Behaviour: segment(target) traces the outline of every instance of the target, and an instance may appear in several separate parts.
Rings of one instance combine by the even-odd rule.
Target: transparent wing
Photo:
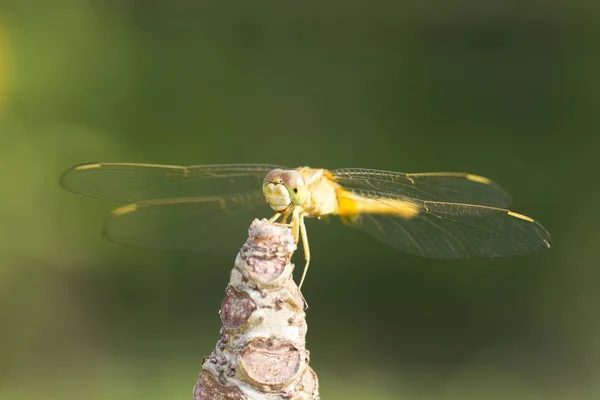
[[[171,250],[218,251],[226,250],[235,251],[244,241],[247,236],[247,229],[254,218],[272,217],[273,213],[267,205],[260,189],[238,194],[218,197],[196,197],[155,200],[127,205],[116,209],[105,222],[104,233],[108,240],[118,244]]]
[[[183,166],[125,163],[90,163],[72,167],[63,174],[60,180],[61,185],[66,189],[72,192],[99,199],[118,202],[129,203],[160,199],[185,198],[233,194],[256,189],[260,190],[262,186],[262,180],[267,173],[278,166],[263,164],[237,164],[215,165]]]
[[[464,204],[412,200],[421,211],[415,216],[409,219],[391,215],[362,214],[351,224],[362,229],[391,246],[408,253],[430,258],[495,257],[521,254],[536,251],[550,247],[550,235],[539,223],[523,215],[502,209],[490,207]],[[385,203],[386,199],[381,198],[377,200]]]
[[[511,202],[510,195],[496,183],[487,178],[472,174],[447,172],[433,173],[413,173],[409,174],[387,171],[355,168],[353,169],[339,169],[332,171],[335,180],[345,188],[358,193],[381,194],[390,194],[425,201],[431,201],[473,204],[504,208],[509,206]]]

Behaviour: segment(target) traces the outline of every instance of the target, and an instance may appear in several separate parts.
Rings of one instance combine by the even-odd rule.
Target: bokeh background
[[[540,220],[554,237],[552,250],[516,258],[436,261],[405,255],[337,222],[309,221],[313,260],[304,293],[308,301],[308,345],[324,399],[600,399],[600,231],[598,163],[600,116],[600,10],[596,1],[455,1],[233,2],[178,0],[0,0],[0,399],[189,399],[203,356],[208,355],[219,337],[219,309],[237,248],[221,255],[174,253],[115,246],[101,237],[102,220],[114,206],[64,192],[57,183],[62,170],[88,160],[185,164],[256,162],[323,167],[365,167],[410,172],[433,171],[466,171],[492,177],[515,197],[512,209]]]

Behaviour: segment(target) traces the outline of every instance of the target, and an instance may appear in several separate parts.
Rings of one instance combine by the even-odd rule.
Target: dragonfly
[[[104,234],[108,240],[119,244],[166,249],[203,250],[216,248],[230,235],[236,220],[247,225],[249,214],[276,212],[269,221],[291,227],[295,241],[302,240],[305,262],[300,288],[304,282],[310,261],[310,253],[305,218],[337,215],[347,224],[365,231],[386,244],[409,254],[430,258],[498,257],[529,253],[550,247],[550,234],[540,223],[527,216],[507,209],[511,202],[511,196],[494,181],[479,175],[457,172],[406,173],[360,168],[324,169],[301,167],[293,169],[270,164],[232,164],[187,166],[107,162],[79,164],[69,169],[60,178],[61,186],[69,191],[93,198],[126,204],[113,210],[104,227]]]

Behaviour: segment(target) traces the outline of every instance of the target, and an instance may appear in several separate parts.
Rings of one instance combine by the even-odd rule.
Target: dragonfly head
[[[265,176],[263,183],[263,193],[267,202],[275,212],[283,212],[293,205],[303,205],[307,197],[307,189],[303,177],[298,171],[290,170],[274,169]]]

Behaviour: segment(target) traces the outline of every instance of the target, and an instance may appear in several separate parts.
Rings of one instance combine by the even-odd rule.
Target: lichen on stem
[[[305,339],[307,328],[303,298],[298,287],[292,278],[293,265],[290,260],[296,247],[290,228],[263,220],[253,220],[250,227],[248,239],[237,255],[219,314],[223,325],[220,332],[221,336],[211,355],[204,358],[201,371],[194,389],[194,400],[285,400],[319,400],[318,377],[309,365],[309,353],[305,346]]]

